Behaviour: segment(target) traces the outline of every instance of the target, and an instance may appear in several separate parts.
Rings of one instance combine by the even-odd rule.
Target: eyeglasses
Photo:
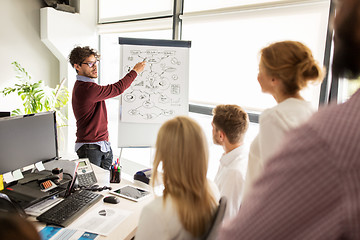
[[[82,63],[79,65],[86,64],[90,67],[88,68],[92,68],[100,61],[98,60],[97,60],[93,62],[88,62]]]

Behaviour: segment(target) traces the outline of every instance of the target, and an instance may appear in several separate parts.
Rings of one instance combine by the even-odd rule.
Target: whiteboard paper
[[[146,65],[144,71],[140,73],[128,89],[121,95],[120,106],[118,145],[120,147],[150,146],[154,146],[158,129],[160,128],[161,124],[167,120],[179,115],[188,115],[189,107],[188,93],[189,83],[189,53],[190,41],[185,41],[142,39],[119,38],[120,50],[120,76],[125,76],[137,63],[146,60]]]

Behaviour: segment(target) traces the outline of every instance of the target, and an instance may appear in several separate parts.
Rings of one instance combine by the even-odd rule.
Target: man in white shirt
[[[247,162],[247,151],[245,151],[243,142],[244,140],[245,134],[248,128],[249,121],[247,113],[240,107],[236,105],[218,105],[213,111],[213,119],[212,123],[213,131],[213,139],[214,143],[222,146],[224,150],[224,153],[221,158],[219,168],[215,178],[215,182],[219,189],[221,196],[225,196],[228,199],[226,212],[224,218],[225,220],[233,217],[237,214],[241,204],[243,188],[246,174]]]

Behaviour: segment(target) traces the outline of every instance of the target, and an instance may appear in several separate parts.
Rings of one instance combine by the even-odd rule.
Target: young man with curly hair
[[[140,72],[142,72],[145,66],[145,62],[140,62],[135,65],[132,70],[116,83],[103,86],[98,85],[95,80],[98,76],[97,64],[99,60],[100,56],[97,51],[87,46],[83,47],[78,46],[73,49],[69,56],[69,60],[72,66],[77,72],[76,80],[72,94],[72,104],[73,110],[76,120],[77,130],[76,134],[77,138],[75,148],[79,158],[88,158],[90,162],[105,169],[109,169],[113,160],[113,155],[109,140],[107,114],[105,100],[119,95],[125,91],[131,84]]]

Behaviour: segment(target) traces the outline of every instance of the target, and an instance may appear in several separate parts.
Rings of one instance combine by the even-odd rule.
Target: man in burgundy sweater
[[[77,73],[77,80],[75,83],[72,94],[72,104],[73,110],[76,120],[77,128],[75,150],[80,158],[89,158],[90,162],[105,169],[109,169],[112,163],[113,157],[112,149],[108,140],[107,115],[105,100],[119,95],[125,91],[131,84],[137,76],[138,73],[142,72],[145,66],[145,62],[138,62],[133,68],[124,78],[113,84],[105,86],[101,86],[96,83],[94,79],[97,78],[97,64],[99,57],[97,51],[86,46],[87,47],[75,47],[71,52],[69,56],[69,60],[71,64],[75,69]]]

